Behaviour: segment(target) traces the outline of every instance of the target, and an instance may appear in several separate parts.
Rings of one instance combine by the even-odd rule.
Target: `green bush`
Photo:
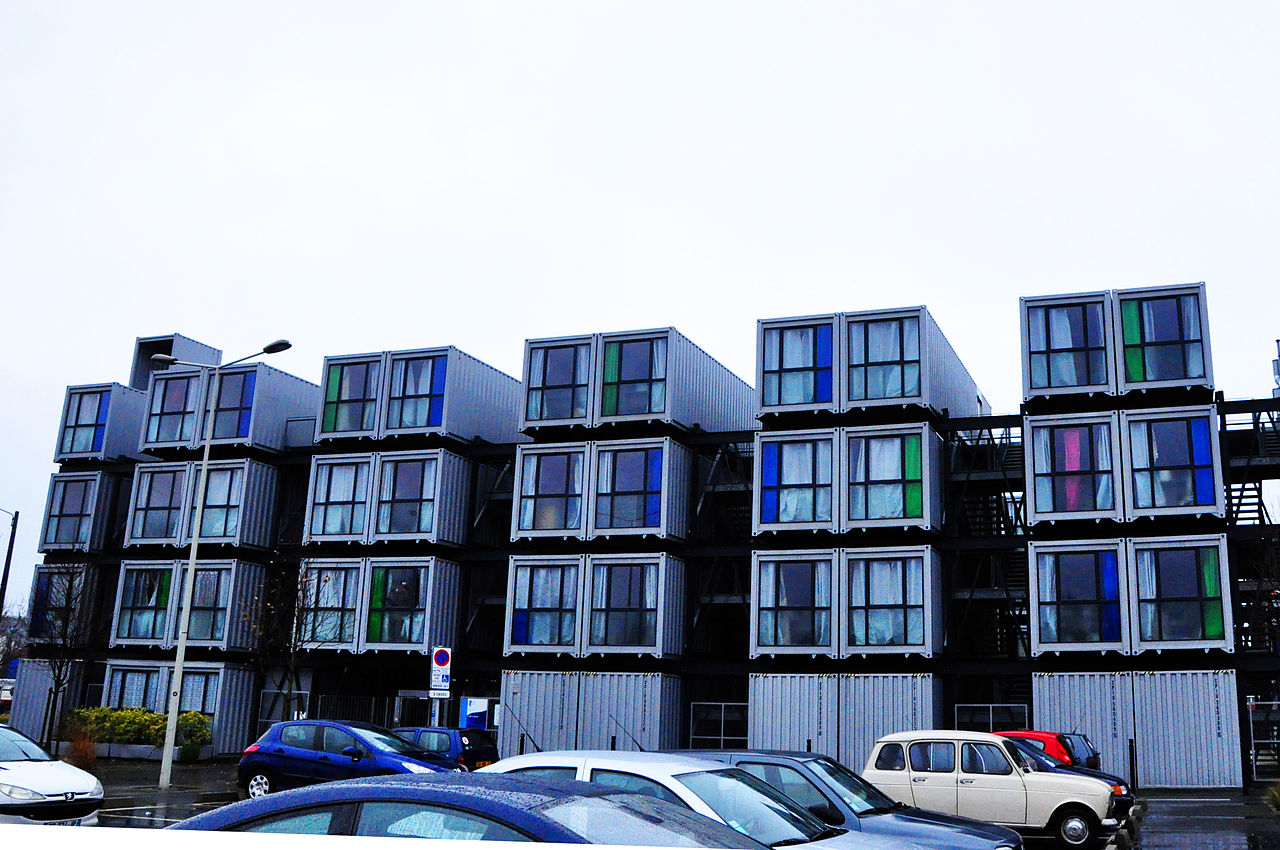
[[[80,734],[99,743],[132,744],[163,746],[167,720],[167,715],[143,709],[115,709],[100,707],[73,710],[70,714],[67,725],[67,737]],[[188,742],[198,746],[210,744],[212,740],[208,719],[200,712],[186,712],[178,715],[178,742]]]

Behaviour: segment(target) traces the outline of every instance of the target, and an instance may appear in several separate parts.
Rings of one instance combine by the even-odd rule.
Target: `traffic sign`
[[[432,660],[430,686],[431,690],[447,690],[450,685],[451,653],[451,647],[434,647],[432,655]]]
[[[431,690],[428,692],[431,699],[450,699],[450,691],[446,690]]]

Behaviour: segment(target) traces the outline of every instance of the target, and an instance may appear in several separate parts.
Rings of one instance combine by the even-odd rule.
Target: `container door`
[[[957,800],[958,778],[956,770],[956,744],[951,741],[919,741],[911,743],[908,749],[908,763],[912,794],[917,807],[943,813],[957,814]]]
[[[1016,769],[997,745],[988,743],[966,743],[961,744],[961,758],[957,795],[957,813],[962,816],[996,823],[1020,825],[1026,823],[1027,793],[1020,770]]]

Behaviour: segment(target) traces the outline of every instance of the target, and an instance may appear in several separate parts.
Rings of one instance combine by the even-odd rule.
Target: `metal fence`
[[[311,716],[315,719],[361,721],[389,727],[394,723],[396,697],[353,696],[331,695],[315,695],[313,702],[314,710]]]
[[[690,748],[747,748],[748,703],[727,703],[693,702],[690,707]]]
[[[1251,762],[1253,779],[1269,781],[1280,779],[1280,702],[1260,702],[1250,699],[1248,703],[1251,737]]]
[[[1029,728],[1029,707],[1025,704],[956,704],[955,709],[955,728],[959,730],[986,732],[1005,730],[1020,730]]]

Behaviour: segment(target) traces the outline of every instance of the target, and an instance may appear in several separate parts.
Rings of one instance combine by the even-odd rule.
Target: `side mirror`
[[[816,803],[807,807],[809,811],[825,823],[832,826],[836,826],[844,822],[844,819],[836,808],[829,803]]]
[[[348,746],[341,751],[341,754],[349,757],[354,761],[359,761],[361,756],[359,750],[353,746]]]

